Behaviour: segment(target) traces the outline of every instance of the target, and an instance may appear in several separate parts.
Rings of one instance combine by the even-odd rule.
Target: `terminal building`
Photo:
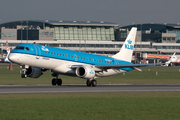
[[[134,52],[135,58],[141,59],[143,53],[152,54],[167,54],[171,55],[175,52],[180,54],[180,23],[174,24],[156,24],[152,23],[146,24],[136,24],[125,26],[120,26],[120,24],[113,23],[101,21],[97,22],[89,21],[67,21],[59,20],[61,21],[45,20],[46,21],[40,20],[28,20],[24,21],[16,21],[0,24],[0,43],[1,55],[6,54],[6,39],[9,43],[9,46],[14,47],[21,43],[35,43],[55,47],[80,51],[91,53],[100,54],[104,54],[109,55],[117,53],[120,49],[131,28],[136,26],[138,29],[135,46],[134,47]]]

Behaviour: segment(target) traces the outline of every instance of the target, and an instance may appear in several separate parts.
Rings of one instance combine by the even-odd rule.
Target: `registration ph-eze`
[[[125,44],[125,49],[133,50],[133,47],[135,46],[131,45],[132,41],[130,39],[126,42],[128,42],[128,44]]]

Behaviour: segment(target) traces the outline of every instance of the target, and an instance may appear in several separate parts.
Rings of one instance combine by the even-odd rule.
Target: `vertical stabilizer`
[[[126,61],[131,62],[133,52],[135,41],[137,30],[137,28],[133,27],[129,33],[129,34],[126,39],[121,49],[118,53],[113,56],[112,57],[119,60],[123,60]]]

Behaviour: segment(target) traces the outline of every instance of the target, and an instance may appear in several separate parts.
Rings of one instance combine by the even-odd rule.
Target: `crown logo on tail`
[[[127,40],[128,44],[131,44],[133,42],[130,40],[131,39]]]

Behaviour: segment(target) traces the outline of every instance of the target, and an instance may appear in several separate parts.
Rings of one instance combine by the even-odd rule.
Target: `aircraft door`
[[[39,59],[41,54],[40,48],[36,45],[34,45],[36,54],[36,59]]]
[[[76,54],[74,54],[75,60],[76,61],[78,61],[78,58]]]

